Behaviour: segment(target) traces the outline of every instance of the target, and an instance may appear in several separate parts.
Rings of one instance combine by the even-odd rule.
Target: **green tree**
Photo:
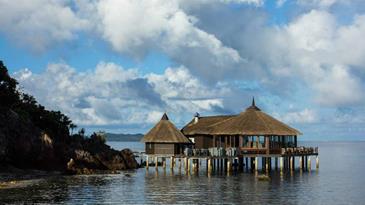
[[[0,106],[5,107],[11,108],[14,104],[18,103],[19,99],[19,94],[17,90],[17,81],[9,76],[8,71],[8,70],[1,60],[0,62]]]

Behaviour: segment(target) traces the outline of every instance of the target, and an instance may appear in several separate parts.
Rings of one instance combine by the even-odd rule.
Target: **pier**
[[[297,139],[301,132],[263,112],[256,106],[253,98],[252,105],[238,115],[214,116],[201,117],[198,112],[189,123],[179,131],[169,119],[165,113],[159,122],[146,134],[142,140],[145,144],[145,153],[139,155],[148,170],[153,164],[157,170],[160,164],[164,170],[167,166],[171,169],[183,169],[188,173],[192,172],[197,173],[201,167],[205,168],[207,173],[230,173],[233,171],[243,171],[256,173],[261,172],[268,173],[272,171],[291,172],[298,170],[301,172],[312,170],[312,163],[315,159],[315,166],[317,171],[319,168],[319,152],[318,147],[308,147],[298,146]]]
[[[177,155],[159,154],[155,155],[151,155],[143,153],[137,153],[141,160],[141,164],[143,164],[147,170],[151,168],[158,170],[160,166],[164,170],[169,169],[173,170],[176,169],[180,171],[184,171],[187,173],[197,173],[203,168],[207,174],[218,173],[247,172],[258,173],[269,173],[275,171],[282,172],[280,173],[297,171],[304,172],[310,172],[312,169],[312,163],[315,162],[315,170],[319,170],[319,163],[318,148],[310,148],[300,147],[297,149],[283,149],[283,152],[279,154],[242,154],[230,155],[224,154],[221,156],[215,156],[209,150],[193,149],[189,150],[196,154],[188,155],[183,154]],[[230,149],[225,151],[226,153],[230,152]],[[209,153],[207,154],[200,154],[202,153]]]

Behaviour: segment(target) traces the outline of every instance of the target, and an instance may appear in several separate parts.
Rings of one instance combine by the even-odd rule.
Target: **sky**
[[[19,83],[19,89],[36,97],[37,101],[48,109],[59,110],[69,116],[79,128],[84,127],[90,132],[101,130],[116,133],[143,133],[149,130],[166,111],[177,127],[181,128],[192,119],[197,111],[201,116],[235,114],[243,111],[250,105],[253,96],[261,110],[298,129],[303,133],[302,140],[365,140],[365,1],[359,0],[125,0],[0,0],[0,58]]]

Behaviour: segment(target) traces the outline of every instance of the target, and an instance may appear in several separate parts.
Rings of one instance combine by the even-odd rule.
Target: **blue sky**
[[[102,130],[128,133],[145,132],[166,112],[179,128],[188,122],[196,111],[203,115],[217,115],[238,113],[244,110],[250,103],[252,96],[256,97],[257,104],[266,112],[302,131],[304,140],[364,140],[365,104],[364,88],[365,44],[361,39],[365,34],[365,4],[359,0],[295,0],[289,1],[249,0],[143,1],[120,1],[114,0],[76,1],[4,1],[0,0],[0,58],[19,82],[22,90],[35,96],[40,103],[51,109],[60,110],[70,116],[78,125],[91,131]]]

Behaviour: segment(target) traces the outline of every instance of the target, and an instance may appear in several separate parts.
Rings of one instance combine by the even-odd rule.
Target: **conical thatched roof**
[[[146,134],[144,136],[142,139],[142,142],[146,142],[165,143],[191,143],[191,141],[186,137],[175,127],[173,123],[169,121],[168,117],[165,113],[159,122]]]
[[[223,135],[270,135],[274,136],[281,135],[302,135],[299,131],[291,127],[263,112],[257,107],[256,107],[254,99],[253,100],[252,105],[243,112],[236,116],[215,125],[210,134]]]

